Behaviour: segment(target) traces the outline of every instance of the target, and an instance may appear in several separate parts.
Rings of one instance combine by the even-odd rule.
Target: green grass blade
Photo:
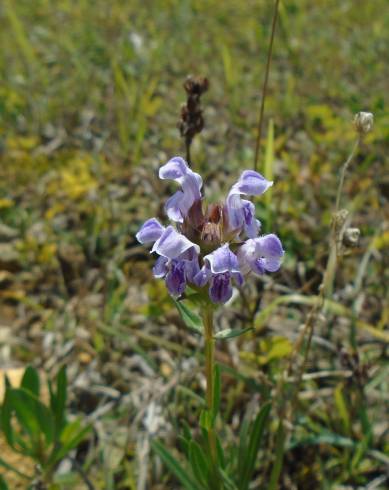
[[[267,402],[261,409],[258,414],[251,428],[247,456],[247,462],[244,481],[249,483],[255,468],[255,464],[257,456],[260,446],[265,427],[269,416],[271,408],[271,403]]]
[[[21,388],[23,388],[32,393],[39,398],[40,388],[40,382],[38,373],[36,369],[31,366],[28,366],[25,371],[21,382]]]
[[[153,449],[163,461],[167,467],[176,477],[187,490],[202,490],[188,475],[187,471],[180,464],[165,447],[160,441],[152,441],[151,445]]]

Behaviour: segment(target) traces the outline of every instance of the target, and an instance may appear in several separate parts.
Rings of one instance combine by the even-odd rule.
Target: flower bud
[[[358,245],[360,236],[360,230],[357,228],[352,228],[350,227],[345,230],[343,237],[343,244],[347,247],[355,247]]]
[[[354,120],[354,125],[358,133],[362,134],[366,134],[371,131],[373,127],[374,117],[372,113],[368,112],[359,112],[355,115]]]

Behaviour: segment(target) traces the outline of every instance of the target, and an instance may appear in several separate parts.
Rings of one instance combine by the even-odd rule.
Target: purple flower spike
[[[240,248],[238,252],[238,257],[241,270],[243,274],[245,274],[251,271],[259,275],[265,273],[265,271],[274,272],[280,268],[281,262],[284,252],[282,245],[278,237],[274,233],[257,238],[247,240]]]
[[[186,251],[193,247],[197,253],[201,252],[199,246],[195,244],[183,235],[179,233],[170,225],[163,232],[159,239],[155,243],[151,251],[151,252],[155,252],[164,257],[171,259],[177,258]]]
[[[226,209],[228,218],[228,222],[230,230],[239,230],[243,227],[250,238],[255,237],[259,230],[259,223],[254,218],[255,206],[250,207],[247,203],[249,202],[241,199],[241,195],[255,195],[257,196],[262,194],[274,183],[267,180],[260,174],[254,171],[249,170],[243,172],[238,182],[232,186],[226,201]]]
[[[184,159],[180,157],[174,157],[159,169],[159,177],[162,179],[167,179],[174,180],[180,184],[182,188],[182,191],[178,191],[166,202],[165,209],[169,218],[173,221],[178,222],[183,222],[188,213],[189,210],[195,202],[201,200],[201,195],[202,179],[200,175],[192,171]]]
[[[159,256],[153,268],[154,278],[164,278],[169,292],[173,297],[178,298],[184,293],[188,284],[200,289],[208,289],[209,300],[216,304],[223,304],[231,299],[233,292],[232,280],[239,287],[243,285],[245,275],[251,272],[261,274],[278,271],[284,252],[280,240],[273,234],[258,237],[261,225],[255,216],[255,205],[242,197],[262,194],[273,184],[255,171],[244,171],[237,183],[232,186],[224,205],[209,205],[207,209],[203,209],[201,190],[203,184],[200,175],[191,170],[185,160],[179,157],[174,157],[161,167],[159,173],[160,178],[174,180],[182,187],[168,199],[165,208],[169,218],[179,224],[165,227],[155,218],[146,221],[136,235],[139,242],[153,245],[151,252],[156,252]],[[248,239],[244,242],[239,236],[243,235]],[[229,248],[232,243],[234,252]],[[214,251],[205,255],[210,250]]]
[[[137,234],[136,233],[136,238],[140,243],[145,244],[152,243],[159,239],[165,229],[165,227],[161,225],[157,219],[151,218],[144,223]]]

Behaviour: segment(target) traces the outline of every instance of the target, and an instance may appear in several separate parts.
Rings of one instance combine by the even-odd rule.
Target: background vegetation
[[[204,99],[206,126],[192,147],[193,166],[207,181],[207,197],[220,201],[242,170],[253,166],[256,122],[273,6],[271,1],[162,0],[96,1],[3,0],[0,6],[0,300],[0,364],[5,369],[32,364],[53,379],[62,363],[68,365],[68,409],[92,425],[91,433],[72,456],[97,489],[168,489],[181,488],[150,448],[150,441],[157,436],[174,451],[182,418],[196,425],[203,391],[202,352],[199,338],[186,329],[161,283],[151,277],[152,258],[133,238],[143,220],[151,216],[164,217],[162,205],[171,191],[156,178],[159,165],[185,150],[176,127],[184,92],[181,85],[189,73],[208,76],[211,86]],[[389,11],[386,0],[282,0],[266,107],[266,125],[274,125],[274,142],[267,131],[268,166],[261,157],[260,170],[276,181],[269,201],[257,200],[257,211],[265,232],[276,231],[285,246],[287,256],[280,272],[259,280],[251,279],[229,308],[221,309],[216,321],[220,328],[255,326],[254,332],[218,345],[218,361],[224,367],[221,409],[226,425],[223,441],[234,446],[244,412],[256,412],[265,394],[272,392],[319,287],[328,256],[329,231],[340,167],[356,139],[351,121],[355,111],[368,110],[375,114],[375,127],[363,143],[349,171],[341,204],[351,212],[352,224],[361,230],[361,242],[344,256],[338,267],[332,303],[316,330],[295,413],[289,415],[291,435],[282,473],[282,488],[386,488],[388,461],[388,363],[388,181],[389,102],[388,79]],[[272,415],[253,488],[264,488],[272,465],[277,412]],[[74,464],[64,461],[57,470],[61,488],[88,488]],[[12,457],[4,439],[0,439],[1,457]],[[14,463],[32,469],[26,459]]]

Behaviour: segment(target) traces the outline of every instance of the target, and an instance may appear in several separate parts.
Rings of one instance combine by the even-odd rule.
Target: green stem
[[[206,387],[206,401],[210,418],[208,430],[208,439],[211,456],[211,469],[210,474],[212,489],[218,490],[220,487],[220,482],[217,461],[217,451],[216,434],[213,421],[214,407],[214,361],[215,341],[213,335],[213,311],[211,306],[206,306],[203,315],[205,346],[205,365]]]

